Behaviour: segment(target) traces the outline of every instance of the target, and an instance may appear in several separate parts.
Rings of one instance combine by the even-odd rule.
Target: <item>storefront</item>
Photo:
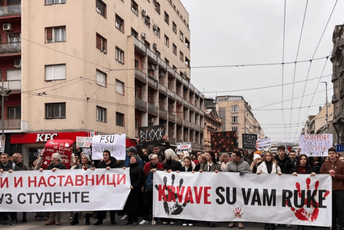
[[[21,152],[23,155],[24,164],[31,167],[32,162],[37,158],[38,154],[44,147],[46,142],[51,139],[55,139],[56,140],[61,139],[72,140],[76,143],[76,137],[81,136],[85,137],[89,137],[95,134],[94,132],[49,132],[45,133],[36,133],[14,134],[10,134],[10,140],[11,150],[16,149],[16,152]],[[21,151],[19,151],[18,146],[21,146]],[[12,150],[11,153],[15,153]]]

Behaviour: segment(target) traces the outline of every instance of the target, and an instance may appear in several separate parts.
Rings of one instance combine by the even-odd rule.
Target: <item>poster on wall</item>
[[[215,132],[211,133],[211,146],[212,151],[219,153],[224,152],[230,152],[238,148],[238,137],[236,131],[227,131],[225,132]]]

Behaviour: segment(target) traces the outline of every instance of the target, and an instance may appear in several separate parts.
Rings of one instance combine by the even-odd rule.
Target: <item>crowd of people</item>
[[[131,185],[131,191],[123,210],[119,212],[122,221],[127,220],[126,225],[141,225],[150,224],[154,225],[157,223],[152,214],[153,198],[153,174],[158,170],[169,172],[221,172],[230,172],[265,174],[291,174],[295,176],[299,174],[309,174],[313,177],[317,174],[329,174],[332,178],[333,187],[332,200],[332,229],[336,230],[338,223],[340,229],[344,229],[344,156],[337,153],[335,148],[329,148],[327,157],[308,157],[304,154],[300,154],[300,150],[290,150],[287,155],[285,146],[278,146],[277,152],[267,151],[253,151],[249,153],[240,148],[229,153],[198,152],[194,154],[186,152],[176,152],[170,146],[167,137],[165,137],[165,149],[157,145],[152,148],[151,152],[141,146],[138,139],[136,146],[132,146],[127,149],[126,157],[124,161],[117,160],[111,156],[110,152],[105,150],[101,161],[92,161],[92,155],[88,153],[83,153],[81,148],[77,148],[72,157],[71,170],[92,170],[96,168],[129,168]],[[0,172],[28,170],[23,163],[22,155],[16,152],[11,156],[5,152],[1,156]],[[46,220],[46,225],[61,225],[61,212],[52,212],[48,213],[38,212],[35,217],[36,221]],[[91,224],[90,217],[98,219],[93,225],[101,225],[106,218],[107,211],[83,212],[86,226]],[[47,169],[53,171],[66,169],[58,153],[53,153],[51,163]],[[15,225],[17,221],[17,213],[13,212],[9,213],[0,212],[0,224],[4,225],[8,219],[10,225]],[[37,170],[44,171],[41,167],[44,155],[44,149],[39,155],[31,170]],[[75,212],[70,215],[72,225],[79,224],[81,212]],[[182,226],[191,226],[202,223],[192,220],[182,220]],[[176,219],[161,218],[162,225],[176,224]],[[230,222],[227,227],[232,228],[236,226],[241,229],[245,227],[242,222]],[[116,225],[115,211],[109,211],[111,224]],[[275,224],[264,224],[264,229],[275,229]],[[213,222],[205,222],[206,226],[213,227],[217,225]],[[22,222],[27,222],[26,213],[23,213]],[[307,226],[298,226],[299,230],[307,229]],[[138,222],[141,215],[143,220]]]

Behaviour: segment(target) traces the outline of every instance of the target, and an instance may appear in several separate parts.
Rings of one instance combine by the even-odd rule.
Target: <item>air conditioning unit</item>
[[[158,30],[158,27],[155,23],[153,26],[153,30],[155,31]]]
[[[141,33],[141,37],[142,39],[146,39],[146,34],[145,33]]]
[[[4,23],[3,26],[3,31],[8,31],[12,30],[12,24],[10,23]]]
[[[21,59],[14,59],[14,67],[17,68],[21,68]]]
[[[158,46],[157,45],[156,43],[153,43],[153,49],[155,49],[156,50]]]
[[[145,17],[149,14],[147,12],[144,8],[142,11],[142,16]]]

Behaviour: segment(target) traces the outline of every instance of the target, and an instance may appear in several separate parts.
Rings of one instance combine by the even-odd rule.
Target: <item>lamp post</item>
[[[325,83],[326,91],[326,127],[325,132],[328,133],[328,103],[327,88],[327,82],[322,82],[320,83]]]

